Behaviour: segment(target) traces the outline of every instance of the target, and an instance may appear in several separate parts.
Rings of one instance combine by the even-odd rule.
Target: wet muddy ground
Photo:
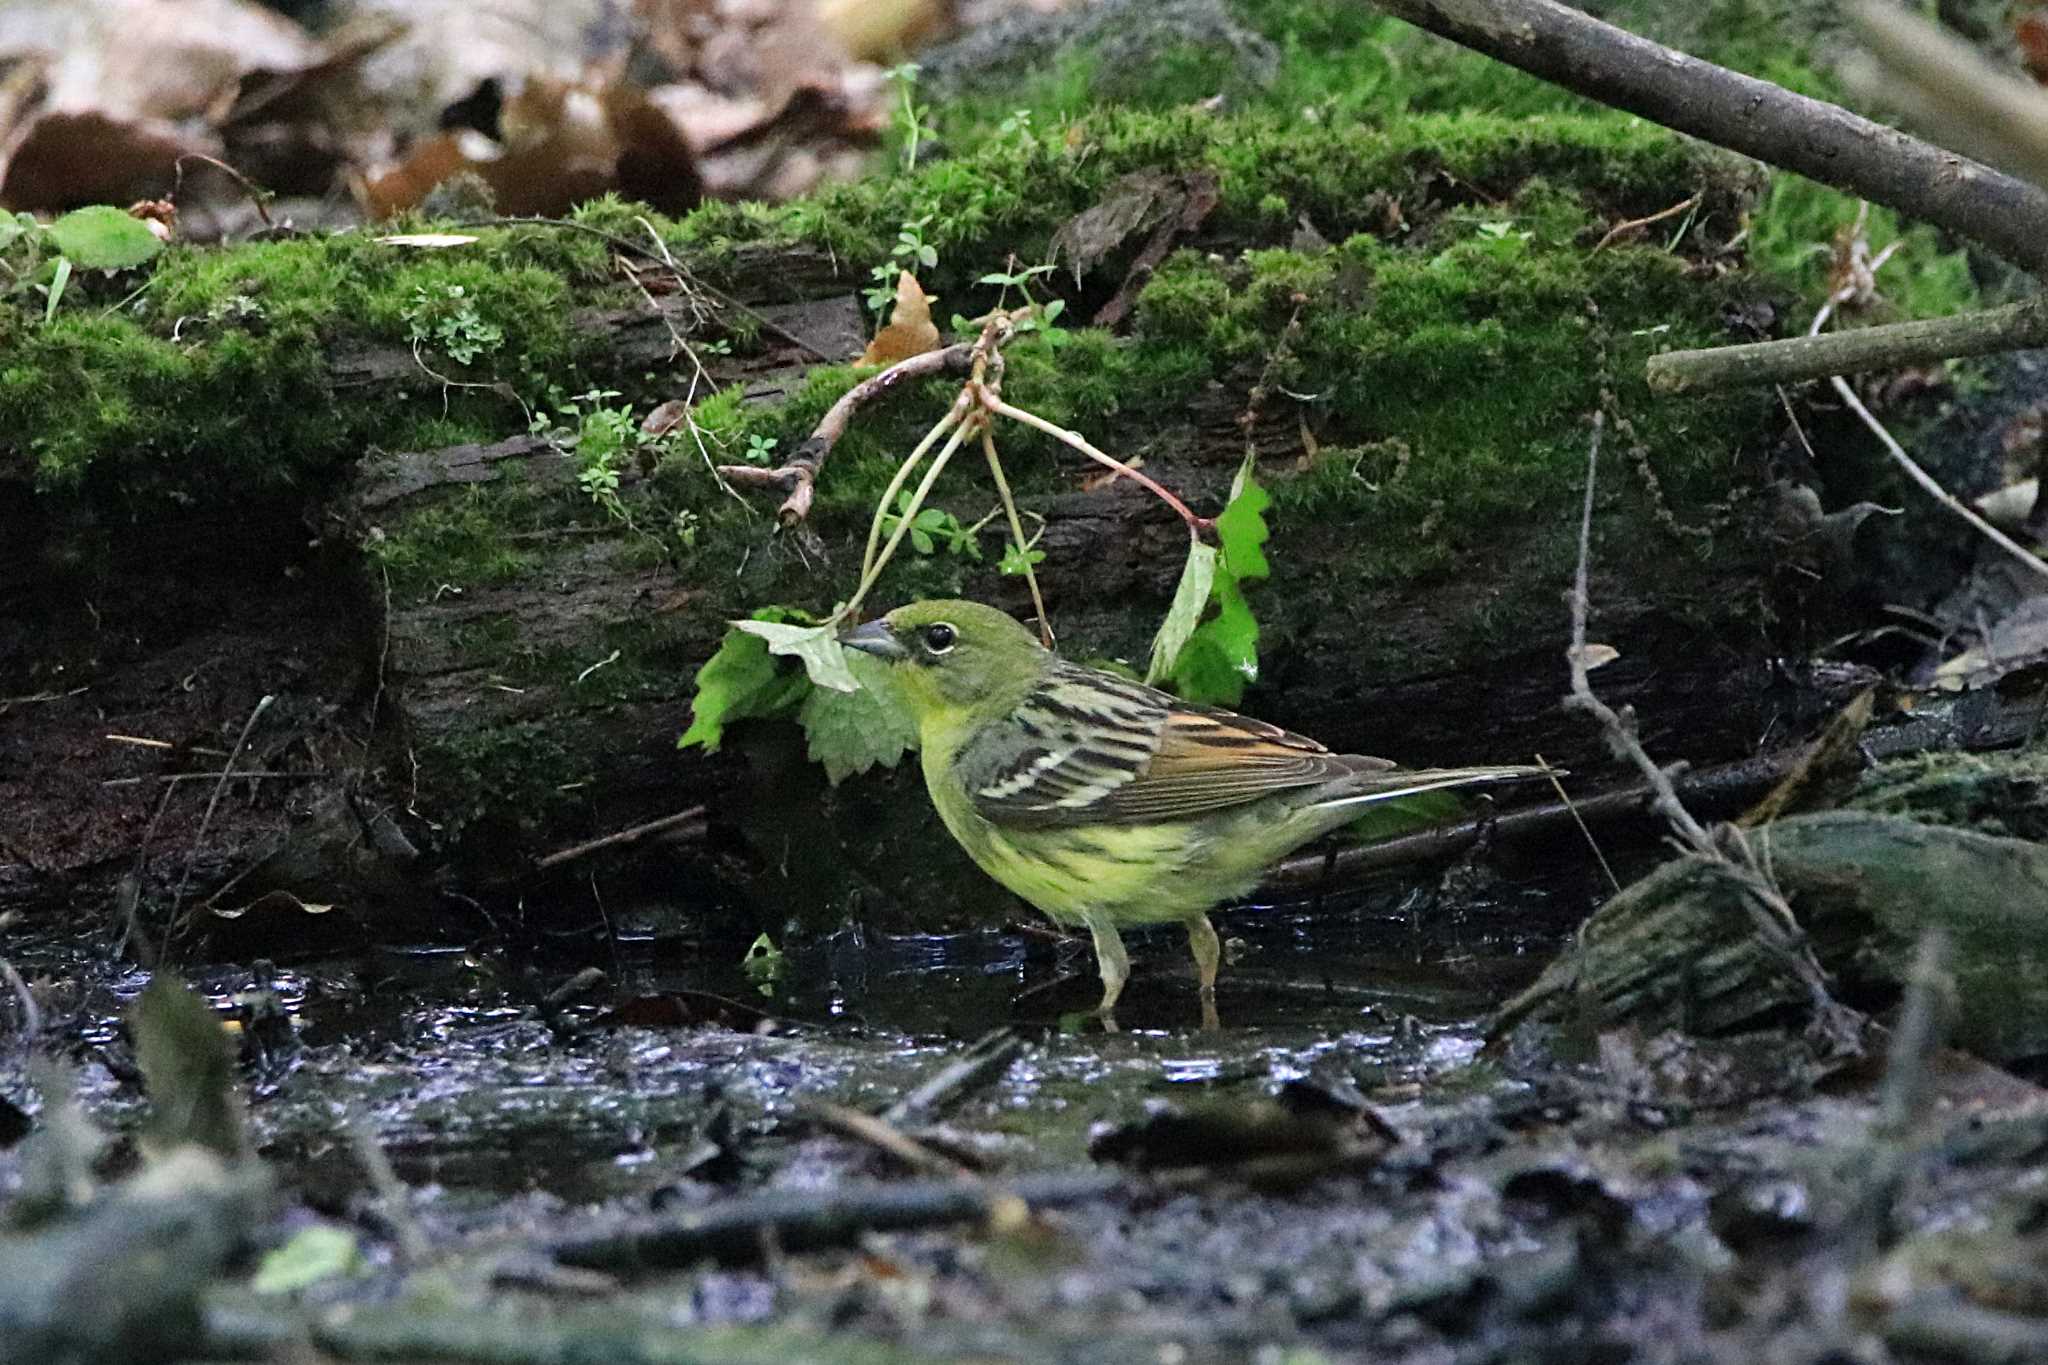
[[[1577,870],[1545,887],[1376,890],[1230,914],[1219,925],[1234,954],[1219,1000],[1224,1029],[1202,1033],[1178,934],[1134,938],[1137,975],[1113,1036],[1085,1020],[1095,989],[1085,947],[1019,928],[941,938],[876,938],[848,929],[792,950],[774,973],[654,930],[664,915],[620,912],[610,941],[576,938],[526,961],[498,948],[374,949],[319,961],[188,966],[194,988],[240,1016],[252,1137],[281,1190],[280,1212],[255,1232],[259,1253],[323,1223],[354,1239],[350,1266],[302,1287],[313,1327],[282,1297],[215,1289],[208,1354],[260,1358],[307,1334],[341,1358],[490,1359],[1490,1360],[1516,1359],[1870,1359],[1916,1324],[1949,1344],[1954,1315],[2021,1307],[2048,1284],[2026,1232],[2047,1198],[2037,1163],[2048,1142],[2031,1083],[1945,1053],[1904,1124],[1885,1119],[1881,1035],[1863,1060],[1823,1055],[1794,1032],[1708,1043],[1679,1037],[1522,1035],[1483,1053],[1484,1016],[1541,970],[1598,892]],[[17,935],[8,953],[28,980],[82,983],[42,991],[47,1036],[79,1062],[79,1095],[95,1121],[132,1136],[145,1109],[122,1016],[146,980],[54,933]],[[872,1208],[824,1240],[800,1220],[680,1257],[639,1236],[700,1212],[959,1185],[987,1193],[968,1215],[896,1232]],[[923,1174],[824,1121],[820,1103],[882,1113],[998,1027],[1019,1040],[1007,1067],[902,1129],[972,1175]],[[32,1107],[22,1048],[0,1057],[0,1094]],[[0,1150],[0,1190],[22,1182],[25,1142]],[[101,1168],[133,1162],[124,1138]],[[371,1147],[396,1177],[380,1186]]]

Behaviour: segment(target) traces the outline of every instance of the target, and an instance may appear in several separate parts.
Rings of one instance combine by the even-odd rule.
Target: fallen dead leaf
[[[881,329],[855,362],[864,365],[887,365],[938,349],[940,342],[939,332],[931,317],[931,304],[936,301],[934,296],[927,295],[915,277],[908,270],[899,273],[895,303],[889,323]]]

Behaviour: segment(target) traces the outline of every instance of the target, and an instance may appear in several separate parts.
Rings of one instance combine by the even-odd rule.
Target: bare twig
[[[1077,433],[1070,431],[984,391],[982,400],[985,410],[994,415],[1008,418],[1045,433],[1152,492],[1176,512],[1194,535],[1203,536],[1213,528],[1213,519],[1198,516],[1180,499],[1141,471],[1102,452]]]
[[[1594,246],[1593,253],[1598,253],[1626,233],[1637,231],[1695,209],[1703,203],[1704,191],[1698,191],[1688,198],[1650,215],[1622,222],[1609,229]]]
[[[1025,1041],[1011,1028],[999,1028],[983,1036],[962,1053],[885,1110],[882,1117],[887,1121],[898,1125],[927,1122],[965,1097],[969,1093],[1004,1073],[1023,1051]]]
[[[962,343],[905,359],[847,390],[781,467],[772,470],[730,465],[718,466],[719,473],[739,486],[772,487],[786,494],[777,518],[785,527],[801,521],[809,514],[814,484],[829,454],[859,409],[914,380],[948,374],[967,375],[972,362],[973,345]]]
[[[702,823],[707,809],[700,805],[682,811],[559,850],[544,856],[535,864],[536,870],[548,870],[606,849],[630,845],[648,837]]]
[[[189,152],[176,158],[174,165],[174,181],[169,198],[174,205],[182,188],[185,161],[197,161],[209,165],[225,173],[244,191],[266,229],[274,226],[266,205],[273,194],[255,184],[236,168],[224,161],[203,153]]]
[[[910,1169],[926,1175],[972,1178],[975,1173],[960,1163],[930,1148],[903,1132],[887,1119],[867,1114],[849,1107],[820,1099],[809,1099],[800,1103],[799,1111],[814,1122],[889,1155]]]
[[[2048,95],[2037,85],[1995,65],[1973,47],[1896,3],[1878,4],[1865,0],[1844,7],[1851,23],[1870,51],[1867,57],[1844,64],[1843,76],[1859,94],[1888,103],[1936,138],[2038,184],[2048,183]]]
[[[1864,423],[1878,439],[1892,460],[1902,468],[1914,482],[1944,507],[1968,523],[1998,546],[2037,574],[2048,577],[2048,563],[1990,523],[1974,510],[1953,496],[1911,457],[1861,401],[1847,381],[1838,377],[1830,380],[1839,397]]]
[[[2048,300],[2037,299],[1951,317],[1866,327],[1853,331],[1654,355],[1646,363],[1646,378],[1653,390],[1665,393],[1693,393],[1753,385],[1801,381],[1926,364],[1945,359],[1996,353],[2048,344]]]
[[[255,705],[229,754],[203,815],[172,902],[169,918],[174,922],[180,907],[202,844],[220,799],[231,777],[234,764],[260,718],[276,699],[273,694],[265,694]]]
[[[690,288],[700,291],[720,304],[749,317],[763,330],[804,351],[820,362],[832,364],[840,359],[735,298],[687,272],[664,250],[658,253],[607,230],[573,220],[535,216],[495,216],[454,224],[459,227],[501,228],[512,227],[546,227],[579,232],[605,242],[622,253],[662,264],[683,274]]]
[[[1724,827],[1724,838],[1717,840],[1680,801],[1669,774],[1651,759],[1637,737],[1633,714],[1617,712],[1598,697],[1590,686],[1586,646],[1591,525],[1604,413],[1595,413],[1589,447],[1588,466],[1579,537],[1578,560],[1570,598],[1571,644],[1567,651],[1571,688],[1565,704],[1588,713],[1598,722],[1614,756],[1634,765],[1649,785],[1655,807],[1665,817],[1686,853],[1721,869],[1743,893],[1760,941],[1780,958],[1808,992],[1817,1025],[1846,1042],[1824,974],[1783,895],[1760,866],[1739,830]]]

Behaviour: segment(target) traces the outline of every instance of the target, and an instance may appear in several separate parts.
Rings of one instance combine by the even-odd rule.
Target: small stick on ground
[[[535,864],[536,870],[548,870],[609,848],[627,846],[655,835],[686,827],[694,823],[701,824],[706,814],[706,806],[698,805],[682,811],[562,849],[544,856]]]
[[[1689,351],[1674,351],[1652,356],[1646,363],[1646,379],[1653,391],[1661,393],[1698,393],[1754,385],[1794,382],[1929,364],[1946,359],[2004,352],[2048,344],[2048,300],[2035,300],[1947,317],[1873,326],[1851,331]]]
[[[815,1123],[881,1151],[917,1173],[970,1179],[976,1174],[966,1166],[907,1135],[887,1120],[830,1101],[810,1099],[800,1103],[798,1112]]]
[[[222,795],[231,777],[235,761],[245,746],[257,722],[275,700],[275,695],[265,694],[255,705],[229,754],[203,815],[172,902],[169,921],[175,921],[206,833]]]
[[[1595,254],[1607,247],[1624,234],[1643,229],[1696,208],[1703,202],[1704,192],[1701,191],[1667,208],[1647,216],[1618,223],[1605,234],[1593,248]]]
[[[895,1125],[913,1125],[929,1122],[976,1090],[1003,1074],[1024,1050],[1024,1039],[1010,1028],[998,1028],[980,1038],[961,1055],[945,1065],[883,1112],[882,1119]]]
[[[1971,508],[1957,499],[1915,461],[1861,401],[1847,382],[1838,377],[1830,380],[1839,397],[1877,437],[1891,459],[1900,466],[1914,482],[1945,508],[1965,521],[2036,574],[2048,579],[2048,563],[1994,526]]]

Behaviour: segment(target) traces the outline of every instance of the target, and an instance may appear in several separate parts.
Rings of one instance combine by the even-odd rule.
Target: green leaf
[[[787,959],[767,933],[763,932],[750,946],[741,963],[743,973],[757,988],[762,995],[773,997],[775,984],[787,973]]]
[[[999,572],[1005,575],[1022,575],[1046,558],[1046,551],[1034,548],[1024,548],[1013,541],[1006,544],[1003,556],[998,566]]]
[[[157,256],[164,245],[144,223],[119,209],[104,205],[81,208],[56,219],[47,229],[60,252],[80,268],[105,270],[120,269],[139,265]]]
[[[245,1153],[244,1114],[234,1075],[234,1053],[227,1035],[211,1006],[174,975],[160,970],[130,1008],[127,1020],[152,1112],[146,1135],[149,1147],[159,1154],[190,1143],[234,1160]]]
[[[1155,683],[1169,674],[1182,649],[1194,631],[1209,600],[1217,569],[1218,553],[1216,548],[1191,538],[1188,557],[1173,600],[1154,640],[1145,679],[1148,684]]]
[[[825,625],[798,625],[758,620],[744,620],[729,623],[737,629],[758,636],[766,641],[771,654],[795,656],[802,662],[811,681],[819,686],[849,693],[859,686],[848,668],[845,653],[838,641],[835,628]]]
[[[1179,655],[1170,674],[1177,692],[1187,700],[1216,705],[1234,706],[1241,702],[1245,688],[1257,679],[1259,627],[1235,577],[1225,568],[1219,569],[1213,595],[1220,609],[1215,617],[1202,623],[1193,633]]]
[[[718,651],[698,670],[691,724],[678,741],[678,747],[702,746],[709,753],[719,749],[726,725],[743,719],[772,717],[790,712],[809,688],[804,675],[782,669],[771,655],[766,642],[753,634],[734,629],[727,633]],[[769,608],[762,615],[788,615],[779,609]]]
[[[909,535],[916,553],[928,556],[934,552],[935,546],[931,536],[914,524]]]
[[[799,719],[806,731],[808,757],[823,766],[832,785],[875,766],[893,768],[906,752],[916,749],[919,735],[913,719],[895,700],[884,679],[889,665],[868,655],[852,651],[844,656],[861,688],[852,694],[813,688],[800,709]]]
[[[319,1223],[303,1228],[283,1244],[262,1256],[249,1286],[257,1294],[284,1294],[296,1292],[328,1279],[354,1275],[367,1268],[352,1231],[331,1224]]]
[[[1209,597],[1217,606],[1217,614],[1193,628],[1161,676],[1170,677],[1180,695],[1192,701],[1229,706],[1238,705],[1246,687],[1257,679],[1259,626],[1242,590],[1245,582],[1269,577],[1270,565],[1263,548],[1270,534],[1263,515],[1272,500],[1255,478],[1254,458],[1248,454],[1234,479],[1229,502],[1215,522],[1221,547]]]
[[[51,282],[45,288],[46,293],[45,324],[53,319],[73,269],[71,260],[67,257],[59,255],[54,262]]]
[[[1251,458],[1247,458],[1233,481],[1230,501],[1216,520],[1223,560],[1231,575],[1239,581],[1268,578],[1270,566],[1263,548],[1271,536],[1263,515],[1272,502],[1269,494],[1257,483]]]

